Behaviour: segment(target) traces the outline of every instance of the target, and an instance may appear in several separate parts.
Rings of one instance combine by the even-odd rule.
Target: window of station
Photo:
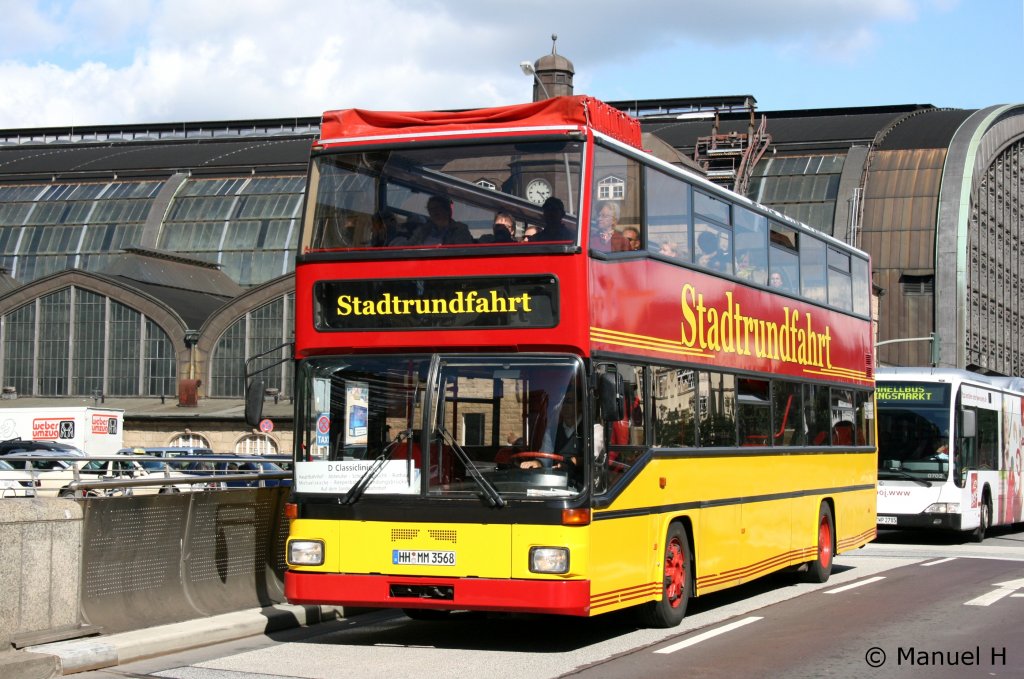
[[[256,285],[289,272],[293,268],[294,253],[298,239],[298,221],[305,189],[305,177],[271,177],[198,179],[186,180],[169,207],[158,241],[158,248],[217,263],[231,278],[242,285]]]
[[[261,356],[252,362],[251,370],[267,369],[262,373],[268,389],[277,389],[278,398],[289,397],[293,394],[293,371],[291,362],[283,359],[287,358],[287,349],[280,345],[293,339],[294,294],[290,293],[278,299],[255,309],[235,321],[219,338],[212,353],[210,369],[211,378],[210,397],[240,397],[244,395],[245,385],[245,360],[250,356],[254,356],[278,347],[273,353]]]
[[[38,298],[0,318],[0,334],[3,340],[0,376],[5,385],[15,387],[18,393],[27,396],[163,396],[177,394],[175,356],[172,343],[161,327],[143,314],[103,295],[73,286]],[[119,348],[115,355],[105,351],[108,344]]]

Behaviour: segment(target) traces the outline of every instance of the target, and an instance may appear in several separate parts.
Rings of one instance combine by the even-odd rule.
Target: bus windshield
[[[878,384],[876,390],[879,435],[878,458],[879,478],[905,478],[909,476],[930,479],[945,479],[949,477],[950,386],[946,384],[887,382]]]
[[[313,157],[303,248],[305,252],[333,251],[383,247],[401,249],[438,246],[493,245],[541,241],[576,242],[583,142],[558,140],[512,143],[472,144],[327,153]],[[528,230],[548,231],[543,238],[524,238]]]
[[[582,369],[574,357],[469,358],[403,355],[312,359],[302,364],[299,375],[309,396],[296,428],[303,452],[296,466],[295,492],[339,494],[345,502],[355,502],[365,494],[424,494],[448,497],[481,497],[492,505],[503,505],[509,498],[574,496],[584,489],[585,470]],[[429,451],[427,472],[423,473],[423,450]]]

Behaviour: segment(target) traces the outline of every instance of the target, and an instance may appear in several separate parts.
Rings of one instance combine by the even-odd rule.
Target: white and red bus
[[[289,602],[401,608],[418,617],[468,609],[590,616],[635,605],[649,625],[677,625],[690,597],[721,590],[787,567],[824,582],[835,554],[862,546],[875,535],[875,465],[869,265],[867,255],[645,152],[637,121],[595,99],[576,95],[509,107],[451,112],[328,111],[313,150],[296,279],[296,462],[285,588]]]
[[[1021,479],[1024,379],[987,376],[960,370],[933,368],[880,368],[877,373],[878,439],[878,524],[880,528],[949,530],[969,532],[974,540],[981,541],[990,527],[1021,522],[1024,497]]]

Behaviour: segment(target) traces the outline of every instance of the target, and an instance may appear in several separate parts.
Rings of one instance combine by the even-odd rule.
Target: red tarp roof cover
[[[637,120],[597,99],[586,96],[563,96],[525,104],[459,111],[429,111],[417,112],[373,111],[361,109],[346,109],[324,113],[321,126],[321,141],[325,144],[345,142],[353,139],[388,135],[413,136],[420,134],[444,132],[472,132],[476,130],[510,127],[575,126],[584,125],[637,148],[642,148],[640,124]]]

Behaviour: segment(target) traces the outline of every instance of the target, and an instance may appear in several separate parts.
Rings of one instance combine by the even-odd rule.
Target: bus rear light
[[[284,516],[289,520],[294,520],[298,518],[298,504],[289,502],[284,504]]]
[[[591,514],[589,509],[562,509],[562,525],[589,525],[591,522]]]
[[[569,552],[568,548],[562,547],[532,547],[530,550],[530,571],[536,573],[559,574],[567,573],[569,569]]]
[[[288,542],[287,560],[290,565],[307,566],[318,566],[324,564],[324,542],[317,540],[293,540]]]

